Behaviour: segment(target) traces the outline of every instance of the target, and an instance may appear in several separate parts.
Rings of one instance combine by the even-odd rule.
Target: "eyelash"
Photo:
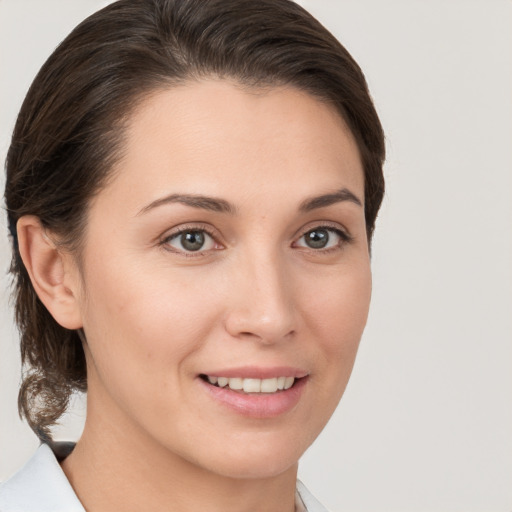
[[[184,233],[191,232],[201,232],[205,233],[217,243],[216,238],[216,234],[209,226],[200,224],[198,225],[183,225],[163,238],[159,243],[161,247],[170,252],[187,257],[202,257],[207,256],[209,251],[197,250],[199,251],[180,251],[169,247],[170,241],[179,237]]]
[[[315,249],[307,247],[300,247],[302,248],[316,254],[327,254],[343,249],[344,244],[349,244],[353,241],[353,237],[346,231],[342,229],[338,226],[334,226],[329,224],[319,224],[321,225],[314,226],[303,231],[299,238],[297,240],[301,239],[310,232],[315,231],[324,230],[329,232],[334,233],[340,238],[340,242],[336,246],[324,249]]]
[[[205,232],[215,243],[219,243],[216,239],[216,234],[208,225],[184,225],[163,238],[159,243],[161,247],[170,252],[181,255],[185,257],[206,257],[211,250],[183,251],[169,248],[170,241],[180,237],[183,233],[192,232]],[[308,228],[296,239],[299,240],[309,233],[316,230],[325,230],[336,234],[342,240],[337,246],[324,249],[323,248],[317,249],[299,246],[307,251],[318,254],[325,254],[342,249],[344,245],[353,242],[353,237],[347,232],[341,229],[337,226],[326,224],[322,224]]]

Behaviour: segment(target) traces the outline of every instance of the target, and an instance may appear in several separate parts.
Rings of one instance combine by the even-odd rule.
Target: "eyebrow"
[[[137,215],[143,214],[157,207],[167,204],[174,203],[178,203],[197,208],[220,213],[227,213],[232,214],[236,213],[236,208],[231,204],[225,200],[201,195],[189,194],[171,194],[171,195],[158,199],[154,201],[139,211]]]
[[[137,215],[141,215],[153,209],[166,204],[178,203],[192,207],[220,213],[234,214],[237,212],[237,208],[226,200],[202,195],[190,194],[172,194],[165,197],[155,200],[140,210]],[[317,209],[327,207],[334,204],[348,201],[362,207],[361,200],[346,187],[336,192],[325,194],[306,199],[299,205],[299,211],[304,213]]]
[[[304,212],[308,212],[320,208],[326,207],[341,202],[350,202],[362,207],[362,202],[358,197],[347,188],[344,188],[339,191],[318,196],[307,199],[300,204],[299,211]]]

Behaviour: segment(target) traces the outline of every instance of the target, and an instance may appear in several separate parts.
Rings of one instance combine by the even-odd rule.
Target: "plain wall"
[[[364,69],[387,135],[386,198],[377,226],[373,252],[374,291],[371,313],[350,384],[333,419],[303,459],[298,475],[331,510],[348,511],[440,512],[512,511],[512,1],[502,0],[306,0],[301,2],[340,39]],[[58,42],[84,17],[109,2],[96,0],[0,0],[0,156],[3,162],[18,109],[34,75]],[[17,417],[16,398],[20,377],[18,342],[9,305],[7,270],[10,256],[4,215],[0,221],[0,319],[0,481],[21,466],[38,445],[37,439]],[[84,415],[83,400],[78,400],[56,437],[74,440],[79,434]]]

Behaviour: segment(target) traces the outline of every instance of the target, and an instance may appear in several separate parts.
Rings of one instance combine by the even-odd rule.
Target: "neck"
[[[219,474],[200,466],[176,453],[170,451],[149,437],[138,428],[110,414],[107,418],[91,407],[88,411],[87,421],[81,438],[73,451],[62,463],[62,467],[85,509],[90,512],[101,512],[115,510],[126,512],[145,510],[183,512],[206,510],[210,512],[254,512],[264,510],[268,512],[293,512],[297,469],[297,464],[280,474],[267,477],[247,478],[236,478]]]

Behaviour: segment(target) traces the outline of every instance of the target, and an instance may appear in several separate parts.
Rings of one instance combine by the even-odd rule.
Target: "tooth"
[[[229,378],[229,385],[230,389],[235,390],[242,390],[243,388],[243,379],[241,378]]]
[[[278,389],[278,378],[268,378],[270,379],[265,379],[261,380],[261,392],[266,393],[273,393],[277,391]],[[245,386],[244,389],[245,391]]]
[[[217,382],[218,386],[223,387],[224,387],[228,384],[229,380],[228,378],[224,377],[218,377],[218,381]]]
[[[257,379],[245,378],[247,379],[243,379],[243,391],[247,393],[259,393],[261,390],[261,383],[262,383],[261,379]]]
[[[246,393],[274,393],[279,390],[287,390],[293,386],[295,379],[294,377],[283,377],[264,379],[242,378],[238,377],[232,378],[211,376],[207,376],[208,380],[211,384],[216,384],[220,387],[229,386],[230,389],[239,391],[242,390]]]
[[[294,382],[294,378],[292,377],[286,377],[285,383],[284,385],[284,389],[286,390],[292,387],[292,386]]]

